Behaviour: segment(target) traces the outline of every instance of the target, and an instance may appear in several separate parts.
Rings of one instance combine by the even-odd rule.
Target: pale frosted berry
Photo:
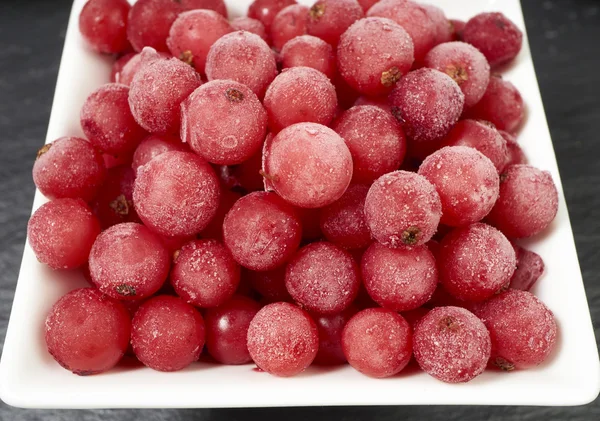
[[[292,4],[280,10],[275,17],[271,26],[270,31],[273,47],[278,50],[281,50],[284,45],[293,38],[306,34],[306,26],[309,16],[309,9],[307,6],[298,4]]]
[[[341,35],[356,21],[364,17],[364,13],[361,7],[356,0],[319,0],[310,8],[307,26],[307,33],[320,38],[335,47],[337,45]]]

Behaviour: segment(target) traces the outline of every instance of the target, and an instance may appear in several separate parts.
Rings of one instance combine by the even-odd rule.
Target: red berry
[[[243,197],[237,201],[226,216],[223,225],[223,235],[225,244],[231,252],[235,260],[244,267],[254,270],[262,271],[275,269],[286,262],[294,255],[301,241],[301,223],[293,208],[274,193],[262,192],[255,192]]]
[[[381,0],[370,8],[367,14],[370,17],[381,17],[388,18],[394,21],[405,29],[413,40],[415,62],[421,62],[429,50],[436,44],[437,38],[437,28],[436,24],[431,18],[425,7],[412,1],[406,0]]]
[[[106,177],[106,172],[102,156],[90,143],[83,139],[75,137],[62,137],[46,145],[39,150],[33,168],[33,178],[37,188],[48,198],[81,198],[86,201],[93,200]]]
[[[272,24],[277,14],[283,9],[288,6],[296,4],[296,0],[254,0],[250,5],[248,9],[248,17],[261,21],[267,30],[270,30]]]
[[[520,290],[529,291],[542,275],[543,275],[545,266],[541,256],[534,252],[526,249],[517,245],[513,244],[516,255],[517,267],[510,281],[509,288]]]
[[[224,245],[215,240],[194,240],[183,246],[176,255],[170,277],[171,282],[177,294],[185,301],[197,307],[206,308],[216,307],[224,303],[232,297],[236,290],[240,281],[240,268]]]
[[[335,47],[337,45],[341,35],[356,21],[364,17],[364,13],[361,7],[356,0],[319,0],[310,8],[307,26],[307,33],[320,38]]]
[[[389,100],[392,112],[402,125],[405,132],[415,145],[430,143],[446,135],[458,120],[463,110],[464,95],[455,81],[446,74],[433,69],[423,68],[409,73],[398,82],[394,90],[390,93]]]
[[[372,17],[357,21],[342,35],[337,51],[338,66],[341,75],[351,87],[362,94],[372,96],[378,96],[388,94],[404,74],[409,72],[414,60],[414,49],[412,41],[408,33],[399,25],[389,19],[378,17]]]
[[[89,45],[95,50],[101,53],[106,53],[113,54],[125,51],[129,48],[129,43],[127,39],[127,23],[129,11],[131,7],[126,0],[89,0],[83,8],[79,17],[79,28],[82,35]]]
[[[322,314],[334,314],[343,311],[353,302],[357,295],[360,282],[360,276],[358,267],[351,255],[332,244],[327,242],[316,242],[308,245],[299,250],[292,260],[288,263],[285,276],[286,288],[294,300],[308,310]]]
[[[490,335],[482,321],[470,312],[462,308],[456,307],[438,307],[428,312],[417,324],[415,328],[413,342],[415,359],[421,368],[431,376],[448,383],[468,382],[483,372],[489,359],[491,347]]]
[[[287,201],[298,207],[316,208],[328,205],[341,197],[350,183],[352,176],[352,158],[350,152],[343,139],[332,130],[319,124],[311,123],[299,123],[286,128],[271,140],[266,142],[263,155],[263,171],[270,188],[272,188]]]
[[[208,80],[223,79],[229,79],[247,85],[261,100],[268,86],[277,75],[277,68],[273,53],[265,41],[257,35],[244,31],[237,31],[223,36],[214,43],[208,53],[205,70]]]
[[[357,313],[357,309],[353,305],[342,312],[331,315],[311,314],[317,326],[319,335],[319,349],[314,361],[315,365],[330,366],[343,364],[347,362],[342,346],[342,335],[343,329],[352,316]]]
[[[442,205],[442,212],[441,223],[451,226],[461,226],[480,221],[490,212],[499,195],[499,176],[493,163],[485,156],[474,148],[462,146],[443,147],[426,158],[420,166],[418,173],[428,179],[435,187],[440,197]]]
[[[129,41],[135,50],[139,52],[145,47],[151,47],[159,51],[168,51],[166,40],[169,34],[169,30],[179,14],[185,10],[180,0],[137,0],[131,9],[128,20],[127,31],[127,36]]]
[[[63,198],[54,200],[43,205],[35,211],[29,221],[27,231],[29,243],[39,261],[49,266],[53,269],[74,269],[85,264],[93,244],[100,232],[100,224],[87,205],[80,199]]]
[[[133,151],[136,147],[147,134],[143,128],[139,126],[130,110],[128,99],[131,91],[127,86],[119,84],[106,84],[89,95],[82,107],[80,117],[81,127],[91,143],[104,152],[114,155],[127,154]]]
[[[498,172],[502,172],[506,161],[507,153],[506,141],[496,129],[488,123],[483,121],[469,120],[460,120],[452,129],[442,142],[443,146],[467,146],[476,149],[492,161]]]
[[[500,177],[500,192],[499,197],[487,218],[488,222],[498,228],[507,236],[511,238],[521,238],[533,236],[547,228],[555,217],[558,209],[558,192],[549,172],[540,170],[534,167],[526,165],[514,165],[507,168]]]
[[[113,83],[123,83],[119,82],[120,76],[125,66],[131,60],[138,54],[135,53],[128,53],[121,56],[116,60],[114,61],[111,69],[110,82]]]
[[[333,118],[337,105],[337,100],[335,88],[328,78],[321,72],[309,67],[292,67],[279,74],[268,88],[263,102],[269,116],[269,126],[276,133],[284,128],[297,123],[306,122],[318,123],[325,125],[329,124]]]
[[[131,321],[127,309],[119,302],[104,295],[97,290],[90,288],[82,288],[71,291],[54,304],[46,319],[45,326],[45,340],[48,351],[60,365],[78,375],[90,375],[106,371],[114,367],[122,357],[128,348],[131,328]]]
[[[165,295],[160,295],[150,299],[140,306],[133,319],[131,341],[135,355],[143,364],[155,370],[168,372],[181,370],[199,358],[205,339],[205,328],[203,318],[196,309],[179,298]]]
[[[243,270],[243,278],[247,278],[254,289],[268,302],[275,302],[282,301],[291,302],[292,299],[287,290],[285,284],[285,278],[286,266],[284,265],[269,271],[257,271]]]
[[[351,185],[346,191],[342,197],[335,202],[323,208],[320,213],[320,222],[321,230],[328,241],[346,249],[363,249],[371,243],[371,234],[364,215],[364,205],[369,187],[365,185]]]
[[[454,31],[452,25],[441,8],[430,4],[422,4],[421,6],[434,24],[435,28],[435,45],[448,42],[453,41]]]
[[[527,159],[524,152],[518,143],[515,136],[507,132],[503,131],[499,131],[499,132],[506,142],[507,148],[507,153],[505,165],[504,167],[506,168],[511,165],[523,164],[527,164]]]
[[[248,331],[247,343],[249,352],[253,360],[260,369],[275,375],[285,377],[293,376],[305,370],[312,362],[317,354],[319,342],[318,331],[314,322],[305,311],[289,303],[280,302],[267,305],[258,312],[251,322]]]
[[[134,77],[129,94],[129,104],[135,120],[148,131],[153,133],[178,132],[180,124],[180,104],[198,87],[203,83],[200,76],[188,65],[175,58],[167,59],[156,58],[143,64]]]
[[[511,82],[503,80],[500,76],[492,75],[489,82],[487,89],[482,99],[465,113],[466,117],[470,118],[483,120],[491,122],[498,130],[504,130],[513,133],[517,130],[524,118],[525,114],[525,106],[521,95],[515,86]]]
[[[476,314],[482,319],[490,333],[492,344],[490,363],[505,371],[529,368],[539,365],[546,359],[556,346],[557,332],[558,328],[552,312],[536,297],[528,291],[509,290],[485,302],[475,309]]]
[[[446,42],[435,47],[429,51],[424,60],[424,66],[435,69],[445,73],[453,79],[460,87],[465,97],[465,107],[468,108],[476,104],[483,96],[489,83],[490,75],[490,67],[484,55],[474,47],[469,44],[458,41],[453,42]]]
[[[296,37],[306,34],[306,26],[309,15],[309,9],[307,6],[298,4],[292,4],[280,10],[275,17],[272,23],[270,30],[271,38],[275,49],[280,50],[287,42]]]
[[[177,136],[169,134],[151,134],[140,143],[136,149],[133,155],[131,166],[137,174],[138,169],[146,164],[156,157],[166,152],[175,151],[187,151],[189,150],[185,144],[181,142],[180,138]]]
[[[230,23],[234,31],[238,31],[243,30],[257,35],[261,37],[265,42],[269,43],[269,37],[267,33],[266,29],[263,23],[256,19],[251,18],[244,16],[233,19]]]
[[[361,263],[361,272],[364,284],[371,298],[381,306],[396,311],[405,311],[415,309],[426,303],[431,297],[437,285],[438,277],[435,258],[426,246],[407,247],[392,249],[375,242],[366,251],[363,255]]]
[[[482,13],[475,16],[468,21],[463,30],[463,39],[474,46],[484,54],[493,68],[512,60],[516,57],[521,48],[523,35],[521,30],[510,20],[500,12],[494,12],[492,13]]]
[[[344,353],[350,365],[362,373],[372,377],[382,378],[391,376],[401,371],[409,362],[412,354],[412,335],[410,326],[402,316],[390,310],[379,308],[371,308],[363,310],[356,314],[347,322],[342,334],[342,345]]]
[[[242,163],[254,155],[261,147],[266,136],[267,122],[267,114],[256,95],[246,86],[237,82],[225,80],[215,80],[203,85],[194,91],[181,105],[181,136],[184,141],[189,144],[192,150],[211,163],[230,165]]]
[[[357,0],[359,4],[363,10],[365,14],[366,14],[369,9],[376,3],[380,0]]]
[[[332,127],[345,141],[350,151],[353,161],[353,183],[371,183],[381,176],[399,168],[404,159],[406,151],[406,139],[402,128],[389,112],[374,106],[364,105],[362,106],[355,106],[344,112],[337,118]]]
[[[405,171],[396,171],[387,174],[376,180],[370,188],[365,203],[365,217],[374,238],[384,245],[395,248],[407,245],[411,246],[424,244],[431,239],[437,228],[441,215],[441,204],[439,195],[433,185],[425,178],[419,175]]]
[[[192,153],[172,151],[161,154],[139,169],[134,188],[134,203],[136,211],[144,223],[154,231],[164,236],[186,236],[195,234],[203,230],[215,215],[219,205],[220,192],[219,181],[210,165],[201,158]]]
[[[95,199],[92,203],[92,208],[95,214],[98,218],[103,229],[124,222],[141,222],[134,208],[133,201],[133,191],[135,179],[135,174],[133,169],[128,166],[118,166],[108,170],[106,180],[99,190]]]
[[[458,299],[468,301],[481,301],[489,298],[507,286],[515,270],[516,264],[515,252],[511,244],[501,232],[490,226],[482,223],[476,223],[471,225],[454,229],[442,239],[438,265],[440,273],[440,282],[447,291]]]
[[[226,18],[228,17],[227,9],[224,0],[175,0],[180,3],[185,10],[204,9],[214,10]]]
[[[285,69],[293,67],[309,67],[317,70],[323,73],[331,80],[334,78],[336,71],[335,53],[332,47],[324,41],[319,38],[309,35],[301,35],[290,40],[284,44],[281,53],[282,68]]]
[[[111,75],[111,82],[117,83],[129,86],[138,70],[142,67],[142,53],[136,53],[131,56],[127,61],[127,62],[123,64],[122,68],[115,70],[114,69],[119,61],[117,61],[113,67],[114,72],[114,81]],[[162,52],[158,52],[157,55],[161,58],[167,59],[171,57],[169,54]],[[148,57],[148,54],[144,54],[144,56]],[[128,56],[124,56],[124,58]]]
[[[235,295],[230,300],[216,308],[210,309],[206,312],[205,320],[206,336],[206,347],[211,356],[221,363],[226,364],[235,365],[248,363],[252,360],[248,351],[247,342],[247,334],[251,321],[261,308],[259,304],[251,299],[243,296]]]
[[[89,269],[93,283],[104,293],[116,299],[131,300],[138,300],[149,297],[160,289],[167,277],[170,265],[170,256],[160,239],[141,224],[131,223],[122,223],[109,228],[97,237],[89,256]]]

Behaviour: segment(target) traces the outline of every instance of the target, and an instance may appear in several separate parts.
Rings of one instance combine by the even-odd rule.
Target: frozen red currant
[[[527,159],[524,152],[518,143],[517,138],[513,135],[505,131],[499,131],[499,132],[506,142],[507,148],[507,153],[505,165],[505,168],[511,165],[523,164],[527,164]]]
[[[193,153],[173,151],[161,154],[139,169],[134,188],[134,203],[136,211],[144,223],[154,231],[164,236],[184,236],[196,234],[204,229],[215,215],[219,205],[220,192],[219,181],[210,165]]]
[[[286,269],[285,264],[273,270],[267,271],[257,271],[243,270],[242,277],[248,279],[253,289],[257,291],[267,302],[275,302],[284,301],[291,302],[292,299],[287,290],[285,284],[285,273]]]
[[[192,150],[211,163],[226,165],[232,165],[241,163],[249,159],[261,148],[266,135],[267,125],[267,113],[257,97],[251,89],[240,83],[228,80],[214,80],[203,85],[194,91],[181,105],[181,136],[184,141],[189,144]]]
[[[440,274],[440,282],[449,293],[462,300],[469,301],[481,301],[489,298],[508,285],[516,267],[516,258],[514,250],[511,244],[501,232],[491,226],[481,223],[476,223],[471,225],[454,229],[442,239],[439,258],[437,262]]]
[[[147,134],[143,128],[139,126],[130,110],[128,101],[130,90],[127,86],[119,84],[105,84],[88,96],[82,107],[80,115],[81,126],[89,141],[104,152],[114,155],[126,154],[134,150],[141,141]]]
[[[107,53],[112,54],[124,52],[129,48],[129,43],[127,39],[127,25],[128,15],[131,7],[126,0],[90,0],[84,6],[79,17],[79,29],[84,38],[93,49],[101,53]]]
[[[482,13],[471,18],[466,24],[463,30],[463,40],[474,46],[484,54],[492,67],[496,67],[514,59],[521,49],[523,35],[521,30],[510,20],[500,12],[494,12],[490,13]]]
[[[87,205],[80,199],[63,198],[65,199],[56,199],[43,205],[35,211],[28,223],[28,241],[38,260],[54,269],[74,269],[85,264],[93,244],[100,232],[100,224]]]
[[[500,76],[492,75],[489,82],[486,92],[479,102],[464,113],[468,118],[484,120],[490,122],[499,130],[504,130],[513,133],[518,130],[525,116],[525,106],[521,95],[515,86],[510,82],[502,79]]]
[[[405,132],[414,144],[430,143],[446,135],[458,120],[463,110],[464,100],[464,95],[456,82],[446,74],[434,69],[423,68],[409,73],[398,82],[394,90],[390,93],[389,100],[393,114],[402,125]]]
[[[98,150],[90,143],[83,139],[75,137],[62,137],[49,144],[44,145],[38,152],[33,168],[33,180],[39,190],[48,198],[81,198],[88,202],[95,197],[106,176],[106,171],[102,157]]]
[[[380,0],[357,0],[359,4],[363,10],[365,14],[366,14],[369,9],[376,3]]]
[[[369,187],[366,185],[351,185],[340,199],[322,209],[319,217],[321,230],[326,238],[331,242],[345,249],[362,249],[368,246],[371,242],[371,234],[364,215],[364,205]]]
[[[313,320],[305,311],[289,303],[280,302],[267,305],[260,310],[250,323],[247,340],[248,350],[252,359],[260,369],[272,374],[283,377],[293,376],[305,370],[312,362],[317,354],[319,343],[318,330]]]
[[[128,348],[131,328],[131,321],[127,309],[119,302],[92,288],[82,288],[71,291],[54,304],[46,319],[45,326],[45,339],[48,351],[60,365],[76,374],[84,376],[103,372],[112,368],[117,364]]]
[[[490,335],[482,321],[469,311],[459,307],[438,307],[426,313],[417,324],[414,331],[413,343],[415,359],[421,368],[430,375],[442,381],[449,383],[457,383],[470,381],[484,371],[490,355],[491,347]]]
[[[150,296],[160,289],[167,277],[170,266],[170,256],[160,239],[141,224],[131,223],[122,223],[109,228],[97,237],[90,253],[89,260],[90,274],[93,282],[102,292],[114,298],[128,300],[139,300]]]
[[[256,19],[250,18],[245,16],[241,16],[234,19],[230,22],[231,27],[236,31],[243,30],[257,35],[261,37],[265,42],[269,43],[270,40],[265,27],[263,23]]]
[[[342,345],[344,353],[350,365],[357,370],[366,375],[377,378],[389,377],[401,371],[408,363],[412,355],[412,335],[411,328],[407,321],[399,314],[390,310],[379,308],[369,308],[361,311],[353,316],[346,324],[342,333]]]
[[[272,24],[277,14],[285,7],[296,4],[296,0],[254,0],[250,5],[248,9],[248,17],[261,21],[267,30],[270,30]]]
[[[529,292],[511,289],[487,301],[475,309],[476,314],[482,319],[490,333],[492,345],[490,364],[506,371],[511,371],[515,369],[525,369],[539,365],[550,355],[556,344],[558,329],[553,313],[536,297]]]
[[[436,188],[442,202],[442,212],[441,223],[450,226],[461,226],[480,221],[490,212],[499,195],[499,176],[493,163],[484,155],[474,148],[463,146],[443,147],[426,158],[420,166],[418,173],[428,179]]]
[[[361,272],[364,284],[371,298],[382,307],[397,311],[405,311],[417,308],[424,304],[429,300],[437,286],[438,278],[435,259],[433,255],[425,245],[413,247],[405,247],[393,249],[375,242],[364,253],[361,262]]]
[[[247,342],[247,334],[251,321],[261,308],[257,302],[247,297],[235,295],[228,301],[216,308],[210,309],[206,312],[205,318],[206,340],[206,347],[210,355],[222,364],[238,365],[248,363],[252,360],[248,351]]]
[[[232,297],[236,290],[240,281],[240,268],[224,245],[216,240],[194,240],[183,246],[176,255],[170,277],[171,282],[177,294],[187,302],[197,307],[206,308],[216,307],[222,304]]]
[[[98,218],[103,229],[124,222],[141,222],[133,206],[133,191],[135,179],[135,174],[133,169],[128,166],[118,166],[108,170],[106,179],[92,204],[92,209]]]
[[[311,67],[325,74],[331,81],[334,77],[336,72],[335,55],[333,48],[322,39],[309,35],[302,35],[296,37],[285,43],[281,51],[281,60],[283,69],[294,67]]]
[[[205,340],[205,328],[202,316],[195,308],[177,297],[165,295],[160,295],[150,299],[140,306],[132,321],[132,330],[131,341],[135,355],[143,364],[155,370],[168,372],[181,370],[198,359],[202,350]]]
[[[186,63],[193,66],[199,73],[204,74],[206,60],[210,47],[220,38],[224,35],[233,31],[233,29],[229,22],[220,14],[212,10],[199,9],[185,12],[179,15],[171,27],[167,40],[167,44],[172,55]]]
[[[547,228],[553,220],[558,210],[558,194],[557,189],[549,172],[540,170],[528,165],[514,165],[507,168],[500,176],[500,192],[499,197],[487,218],[488,222],[498,228],[507,236],[511,238],[520,238],[533,236]]]
[[[180,137],[172,134],[151,134],[144,139],[138,146],[133,154],[131,166],[136,174],[138,169],[146,164],[156,157],[166,152],[175,151],[187,151],[189,150],[185,144],[181,142]]]
[[[275,133],[293,124],[303,122],[310,122],[328,125],[333,118],[337,105],[337,100],[335,88],[326,75],[319,71],[309,67],[292,67],[284,71],[276,77],[272,84],[268,88],[263,102],[269,116],[269,126]]]
[[[538,280],[544,273],[545,266],[542,258],[536,253],[514,244],[513,245],[515,250],[517,266],[515,271],[510,281],[509,288],[520,290],[529,291]]]
[[[339,69],[341,75],[352,88],[364,95],[375,96],[385,95],[390,92],[403,75],[409,72],[414,60],[414,48],[412,40],[406,31],[392,20],[380,17],[371,17],[356,21],[341,37],[337,50],[337,61]]]
[[[451,77],[460,87],[465,97],[465,107],[470,107],[474,105],[483,97],[490,79],[490,67],[485,57],[481,52],[471,45],[460,41],[448,42],[438,45],[428,52],[424,60],[424,66],[435,69],[445,73]]]
[[[275,17],[272,23],[270,33],[274,49],[280,50],[290,40],[298,36],[306,34],[306,26],[309,15],[309,9],[307,6],[298,4],[292,4],[280,10]]]
[[[356,0],[319,0],[310,8],[307,26],[307,33],[320,38],[335,47],[337,45],[341,35],[356,21],[364,17],[364,13],[361,7]]]
[[[135,120],[148,131],[153,133],[178,132],[180,125],[180,104],[185,99],[198,87],[203,83],[200,76],[192,67],[175,58],[167,59],[158,58],[142,64],[132,81],[129,96],[129,104]]]
[[[389,112],[375,106],[363,105],[365,106],[355,106],[344,112],[337,118],[332,127],[345,141],[350,151],[353,161],[353,183],[371,183],[382,175],[398,169],[403,162],[406,152],[406,138],[400,125]]]
[[[491,160],[498,172],[502,172],[506,161],[507,151],[506,142],[499,132],[491,125],[487,122],[474,120],[461,120],[455,125],[442,142],[443,146],[467,146],[476,149]]]
[[[360,282],[359,268],[351,255],[329,242],[316,242],[303,247],[287,265],[285,280],[287,290],[295,301],[310,311],[322,314],[334,314],[343,311],[353,302],[357,295]]]
[[[120,83],[119,80],[124,67],[126,66],[129,61],[138,54],[134,53],[129,53],[122,55],[114,61],[111,69],[110,80],[111,83]]]
[[[131,56],[127,61],[127,62],[123,64],[122,68],[116,70],[114,74],[114,81],[111,77],[111,82],[117,83],[129,86],[138,70],[142,67],[142,53],[136,53]],[[161,52],[156,52],[157,56],[163,58],[167,59],[171,56],[167,53]],[[121,59],[114,64],[119,63],[122,59]],[[148,50],[152,51],[151,49]],[[146,56],[148,55],[144,54]]]
[[[226,18],[228,17],[227,9],[224,0],[176,0],[182,5],[185,10],[204,9],[214,10]]]
[[[454,30],[451,23],[447,18],[444,12],[441,8],[434,5],[428,4],[421,4],[422,7],[426,12],[429,17],[433,22],[435,26],[435,45],[452,41],[454,36]]]
[[[243,197],[235,203],[225,218],[223,226],[223,235],[225,244],[231,252],[235,260],[244,267],[254,270],[262,271],[274,269],[288,261],[294,255],[301,241],[301,223],[293,208],[276,194],[268,192],[255,192]]]
[[[287,201],[299,207],[316,208],[328,205],[341,197],[350,183],[352,176],[352,158],[350,152],[343,139],[332,130],[322,125],[314,123],[300,123],[287,127],[270,141],[266,142],[263,155],[263,172],[269,186]]]
[[[139,52],[145,47],[151,47],[159,51],[168,51],[166,42],[171,26],[179,14],[185,10],[180,0],[137,0],[133,6],[129,14],[127,28],[127,36],[129,41],[135,50]]]
[[[417,63],[421,62],[429,50],[436,44],[437,38],[437,29],[436,24],[431,18],[427,10],[421,5],[415,2],[407,0],[381,0],[370,8],[367,14],[370,17],[382,17],[391,19],[404,28],[408,33],[412,39],[414,46],[414,58]]]
[[[387,174],[376,180],[370,188],[365,203],[365,217],[374,238],[381,243],[390,247],[394,247],[421,245],[429,241],[436,231],[440,220],[442,208],[439,195],[433,185],[424,177],[417,174],[405,171],[396,171]]]
[[[223,79],[229,79],[247,85],[258,97],[262,99],[267,88],[277,74],[277,68],[273,53],[266,42],[257,35],[244,31],[237,31],[223,36],[213,44],[208,53],[205,70],[208,80]]]
[[[315,365],[330,366],[343,364],[347,362],[342,346],[342,333],[345,326],[352,316],[357,313],[357,309],[352,305],[342,312],[333,315],[311,314],[311,315],[317,326],[319,335],[319,349],[316,357],[314,361]]]

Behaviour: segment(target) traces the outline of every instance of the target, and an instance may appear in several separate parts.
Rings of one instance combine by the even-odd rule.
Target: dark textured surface
[[[552,0],[544,1],[524,0],[524,10],[532,51],[568,204],[580,261],[597,337],[600,337],[600,122],[600,3],[596,0]],[[0,5],[0,250],[0,347],[3,342],[16,282],[34,189],[30,170],[36,150],[43,145],[71,0],[1,0]],[[272,418],[277,419],[303,420],[308,418],[330,420],[459,420],[463,421],[516,419],[523,420],[600,420],[600,401],[596,401],[588,406],[575,408],[444,407],[327,408],[227,410],[119,410],[73,411],[23,410],[11,408],[0,402],[0,421],[65,420],[102,421],[157,420],[227,420]]]

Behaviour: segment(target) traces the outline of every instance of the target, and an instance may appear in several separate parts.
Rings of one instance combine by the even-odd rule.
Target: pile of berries
[[[90,0],[81,11],[80,30],[91,49],[116,56],[111,79],[88,97],[81,111],[81,125],[87,139],[65,136],[41,148],[32,171],[36,186],[50,201],[39,208],[28,223],[29,242],[39,261],[57,270],[83,270],[91,287],[72,291],[55,303],[46,321],[45,338],[49,352],[65,368],[83,376],[109,370],[127,353],[156,371],[180,370],[202,357],[226,364],[254,363],[265,372],[292,377],[312,364],[348,364],[370,377],[388,377],[400,372],[413,358],[421,369],[443,382],[468,382],[489,366],[507,371],[535,366],[546,360],[556,344],[557,324],[550,310],[529,291],[545,270],[539,256],[513,242],[547,229],[558,211],[558,194],[550,174],[528,165],[516,137],[524,116],[524,104],[517,88],[494,72],[519,54],[523,33],[501,13],[482,13],[465,22],[448,20],[439,8],[406,0],[319,0],[310,9],[291,0],[255,0],[247,16],[229,20],[223,0],[139,0],[131,7],[126,0]]]

